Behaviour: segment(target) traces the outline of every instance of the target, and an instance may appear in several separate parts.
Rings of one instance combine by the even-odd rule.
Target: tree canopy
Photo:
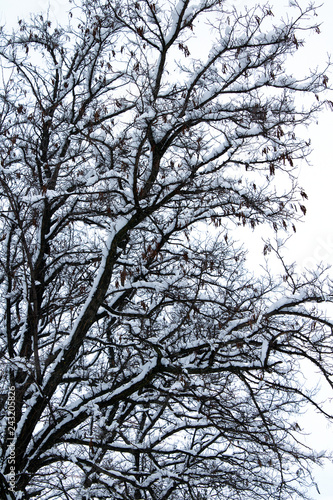
[[[306,194],[297,183],[297,166],[308,154],[310,145],[299,132],[319,112],[329,82],[324,70],[298,76],[288,74],[285,61],[301,47],[306,32],[319,32],[313,5],[302,9],[295,1],[286,20],[277,19],[268,5],[237,11],[229,0],[165,0],[151,1],[85,0],[78,6],[73,6],[67,26],[54,26],[44,14],[20,22],[15,33],[0,32],[0,55],[3,83],[0,95],[0,184],[1,198],[0,271],[1,295],[0,352],[2,364],[1,401],[1,462],[0,489],[3,498],[146,500],[265,499],[304,498],[311,480],[311,464],[322,458],[304,445],[297,415],[307,403],[332,419],[299,377],[309,361],[332,387],[332,323],[321,304],[333,301],[332,288],[323,269],[300,277],[282,260],[281,234],[289,234],[305,211]],[[280,277],[267,272],[257,277],[247,270],[246,252],[232,238],[233,229],[241,226],[274,228],[277,244],[266,242],[263,253],[275,252],[284,264]],[[15,426],[9,416],[10,394],[15,396]],[[13,449],[15,453],[15,486],[12,479]]]

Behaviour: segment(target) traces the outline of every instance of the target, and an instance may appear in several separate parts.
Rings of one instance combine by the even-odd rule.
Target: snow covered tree
[[[234,228],[268,226],[278,234],[293,231],[295,222],[305,212],[303,191],[297,184],[297,164],[309,153],[309,143],[295,134],[318,112],[328,81],[324,71],[298,77],[288,75],[285,60],[301,47],[304,32],[318,30],[312,5],[302,10],[295,2],[286,21],[275,18],[269,5],[237,11],[228,0],[136,0],[86,0],[71,10],[68,27],[55,27],[42,14],[21,22],[15,34],[1,31],[0,52],[3,82],[0,99],[1,281],[1,462],[0,489],[3,498],[147,500],[260,499],[306,498],[304,491],[311,482],[311,464],[321,458],[302,444],[302,433],[296,415],[308,403],[331,418],[299,376],[309,361],[332,386],[332,324],[319,303],[333,301],[330,285],[319,272],[301,277],[285,264],[280,277],[267,273],[258,278],[247,271],[246,254],[230,235]],[[275,251],[280,256],[280,247],[267,243],[263,252]]]

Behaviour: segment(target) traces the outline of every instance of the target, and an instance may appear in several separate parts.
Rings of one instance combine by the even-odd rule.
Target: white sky
[[[311,139],[313,150],[310,160],[312,166],[302,165],[299,179],[301,185],[310,198],[307,204],[308,212],[304,223],[297,227],[297,232],[289,243],[290,259],[296,261],[301,268],[313,266],[321,261],[333,264],[333,226],[332,222],[333,206],[333,156],[332,152],[333,138],[333,111],[326,110],[318,118],[318,123],[309,128],[308,135]],[[296,69],[302,69],[305,64],[312,67],[321,66],[326,62],[328,53],[333,54],[333,0],[324,0],[316,2],[322,5],[318,12],[318,22],[322,23],[320,35],[313,34],[306,46],[301,50],[299,55],[292,63]],[[65,0],[53,0],[49,2],[42,0],[15,0],[7,1],[3,0],[0,9],[0,25],[7,24],[13,26],[18,18],[28,17],[29,13],[43,11],[49,6],[50,18],[60,21],[67,18],[66,13],[69,3]],[[326,449],[333,451],[333,428],[328,428],[326,422],[309,412],[306,421],[311,434],[308,440],[309,446],[314,446],[317,450]],[[314,473],[321,493],[319,496],[315,490],[311,493],[316,500],[333,500],[333,464],[328,464],[322,469],[315,469]],[[274,14],[278,18],[285,15],[289,0],[270,0]],[[234,0],[234,6],[239,7],[245,4],[265,3],[265,0]],[[301,6],[307,6],[308,0],[298,0]],[[329,75],[331,86],[333,82],[333,71]],[[333,102],[333,91],[329,97]]]

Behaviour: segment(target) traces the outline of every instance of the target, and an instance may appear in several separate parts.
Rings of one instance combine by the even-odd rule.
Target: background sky
[[[299,182],[309,197],[307,204],[307,215],[304,222],[297,226],[297,232],[288,243],[289,260],[296,261],[300,270],[321,263],[333,264],[333,195],[333,112],[327,108],[306,133],[311,139],[313,151],[309,159],[311,166],[304,163],[300,167]],[[313,34],[291,63],[292,67],[296,72],[310,68],[323,67],[328,58],[329,53],[333,54],[333,0],[324,0],[316,3],[322,4],[318,12],[318,21],[321,25],[321,35]],[[44,0],[3,0],[0,9],[0,25],[6,24],[10,26],[14,26],[18,18],[27,18],[30,12],[38,12],[45,11],[48,7],[50,19],[61,22],[67,19],[66,13],[69,5],[67,0],[52,0],[48,2]],[[333,427],[329,428],[324,419],[320,418],[313,412],[309,411],[303,420],[306,427],[312,433],[308,438],[308,445],[318,450],[327,449],[333,451]],[[316,467],[314,473],[321,495],[316,490],[310,491],[316,500],[333,500],[333,463],[328,463],[324,468],[320,469]],[[276,18],[286,16],[289,0],[269,0]],[[265,0],[233,0],[234,5],[240,8],[245,5],[251,6],[257,3],[265,4]],[[253,255],[261,255],[257,248],[258,241],[253,233],[249,232],[248,244],[254,248]],[[333,86],[333,70],[327,73],[330,79],[329,83]],[[301,6],[306,6],[309,2],[305,0],[297,0]],[[314,373],[306,374],[307,379],[315,380]],[[333,92],[326,97],[333,101]],[[321,397],[326,398],[325,387]]]

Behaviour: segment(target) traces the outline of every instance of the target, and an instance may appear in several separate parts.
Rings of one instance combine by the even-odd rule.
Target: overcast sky
[[[333,113],[327,109],[318,119],[318,123],[313,125],[308,132],[312,142],[313,152],[310,158],[312,166],[302,165],[300,173],[300,183],[309,197],[307,205],[308,211],[305,222],[297,227],[297,233],[289,244],[290,255],[292,260],[296,260],[300,268],[310,267],[322,261],[333,264],[333,226],[332,222],[333,206],[333,156],[332,152],[333,138]],[[321,24],[321,35],[313,35],[293,63],[296,69],[303,69],[304,65],[315,67],[324,65],[329,52],[333,54],[333,0],[323,0],[318,2],[323,5],[318,11],[318,20]],[[14,0],[8,1],[2,0],[0,10],[0,25],[5,24],[14,26],[18,18],[26,18],[30,12],[39,12],[47,8],[48,2],[44,0]],[[309,412],[307,421],[312,433],[308,441],[310,446],[315,446],[318,450],[328,448],[333,452],[333,429],[328,429],[326,423]],[[323,470],[315,469],[315,474],[321,495],[314,490],[312,494],[316,500],[333,500],[333,464],[328,464]],[[49,17],[59,21],[66,20],[66,14],[69,5],[67,0],[51,0],[49,4]],[[270,0],[276,18],[286,13],[289,0]],[[265,3],[261,0],[234,0],[235,6],[250,5],[257,3]],[[308,4],[308,0],[299,0],[299,5],[304,6]],[[328,75],[333,85],[333,71]],[[327,97],[333,101],[333,95]]]

